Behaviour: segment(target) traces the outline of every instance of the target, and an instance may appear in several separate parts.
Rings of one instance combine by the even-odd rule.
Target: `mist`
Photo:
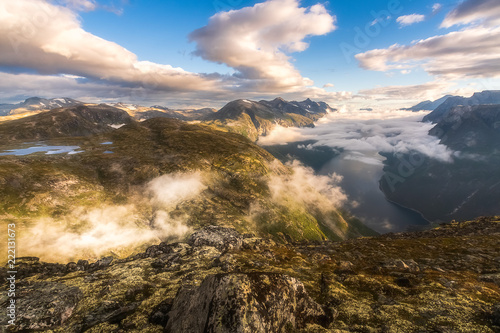
[[[286,165],[291,168],[291,173],[283,175],[273,175],[270,179],[268,185],[271,192],[272,198],[275,202],[285,205],[292,202],[311,207],[330,210],[341,206],[347,201],[347,197],[338,184],[343,178],[334,173],[327,175],[315,175],[314,171],[311,167],[306,167],[296,160],[293,160]]]
[[[166,240],[180,240],[191,231],[186,222],[190,216],[171,217],[170,213],[178,204],[198,196],[206,187],[201,172],[193,173],[176,173],[161,176],[152,180],[141,189],[140,193],[130,197],[128,205],[105,205],[93,208],[83,207],[75,207],[70,214],[59,218],[45,217],[37,220],[20,233],[19,248],[23,256],[36,256],[45,261],[64,262],[80,259],[97,259],[105,255],[127,256],[133,253],[140,247]]]

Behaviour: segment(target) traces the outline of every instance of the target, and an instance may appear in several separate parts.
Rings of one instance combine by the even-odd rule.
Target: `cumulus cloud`
[[[235,76],[251,80],[248,84],[262,89],[279,91],[313,84],[310,80],[301,76],[299,72],[291,63],[287,53],[304,51],[309,45],[304,39],[309,36],[324,35],[334,30],[335,17],[329,14],[323,5],[318,4],[307,8],[300,7],[298,0],[271,0],[254,6],[232,11],[219,13],[210,18],[208,25],[191,33],[189,38],[197,44],[195,54],[207,60],[226,64],[238,71]]]
[[[448,14],[443,22],[443,26],[450,27],[456,24],[467,24],[479,21],[481,24],[470,25],[463,29],[417,41],[409,45],[401,45],[395,44],[385,49],[377,49],[355,55],[363,69],[380,71],[399,70],[405,70],[416,67],[421,67],[430,74],[445,79],[486,78],[500,76],[500,45],[498,41],[500,37],[500,4],[497,0],[487,1],[466,0]]]
[[[170,213],[177,204],[193,198],[200,194],[205,188],[202,178],[201,173],[176,173],[158,177],[147,184],[142,196],[134,200],[134,204],[112,206],[108,205],[94,208],[75,207],[71,213],[61,218],[41,218],[23,231],[20,241],[23,255],[37,256],[45,260],[65,262],[82,258],[92,258],[96,259],[104,255],[115,254],[121,256],[131,255],[139,246],[158,242],[167,239],[180,239],[191,230],[186,224],[187,217],[171,217]]]
[[[500,27],[489,28],[485,27],[476,27],[463,30],[451,32],[445,35],[437,36],[419,41],[411,45],[404,46],[395,44],[386,49],[378,49],[355,55],[360,62],[361,67],[371,70],[384,71],[395,69],[401,70],[420,66],[431,75],[438,75],[449,79],[491,77],[500,77],[500,68],[497,64],[500,60],[500,45],[498,41],[500,37]]]
[[[191,89],[202,90],[213,88],[213,80],[198,74],[187,72],[180,68],[175,68],[169,65],[156,64],[145,61],[138,61],[136,55],[117,44],[100,38],[83,30],[75,13],[68,8],[54,5],[45,1],[33,0],[20,0],[18,1],[2,1],[1,6],[0,23],[0,64],[14,68],[26,68],[37,71],[42,74],[71,74],[88,78],[160,88],[168,90],[182,90]]]
[[[407,26],[424,21],[425,17],[424,15],[416,14],[409,14],[411,15],[406,15],[398,17],[396,20],[402,28],[403,27]]]
[[[453,152],[443,145],[439,144],[439,139],[427,133],[434,125],[420,122],[426,112],[413,113],[409,116],[407,111],[388,111],[384,112],[368,111],[347,111],[343,113],[329,113],[326,118],[318,122],[315,128],[277,128],[279,135],[275,135],[272,130],[269,136],[259,139],[260,144],[267,145],[310,140],[316,140],[315,146],[327,146],[335,148],[342,148],[348,151],[365,152],[378,152],[399,153],[417,152],[429,157],[448,162],[452,161]],[[363,161],[358,155],[357,160]]]
[[[169,95],[175,99],[189,100],[216,101],[240,98],[243,93],[248,98],[271,96],[276,93],[296,93],[298,97],[321,95],[331,100],[343,95],[312,86],[314,82],[301,76],[299,72],[292,64],[288,54],[305,50],[308,46],[306,37],[326,34],[334,29],[335,17],[329,14],[321,4],[302,9],[295,0],[272,0],[250,7],[216,14],[206,27],[197,30],[191,34],[191,39],[197,42],[197,54],[210,61],[225,63],[237,71],[235,75],[215,73],[195,73],[170,65],[138,60],[135,54],[115,43],[91,34],[82,28],[77,12],[96,9],[97,3],[92,0],[68,0],[53,2],[46,0],[20,0],[16,1],[0,0],[0,65],[4,74],[23,74],[54,76],[52,83],[62,74],[82,77],[79,81],[71,82],[76,91],[88,91],[82,96],[92,96],[92,87],[100,85],[103,92],[122,98],[127,97],[135,101],[146,100],[158,101],[158,97]],[[21,84],[7,90],[24,89],[30,84]],[[47,98],[59,93],[52,90]],[[69,97],[82,98],[81,94]]]

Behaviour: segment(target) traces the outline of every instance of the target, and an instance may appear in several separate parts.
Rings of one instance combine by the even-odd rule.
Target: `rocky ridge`
[[[149,247],[145,252],[123,259],[105,258],[90,264],[85,261],[62,264],[41,263],[37,258],[18,258],[17,325],[10,331],[96,332],[399,332],[499,332],[500,322],[500,217],[489,217],[466,222],[454,222],[423,232],[394,234],[336,242],[278,243],[249,234],[238,234],[234,229],[210,226],[193,234],[186,243],[163,243]],[[1,270],[3,282],[7,271]]]

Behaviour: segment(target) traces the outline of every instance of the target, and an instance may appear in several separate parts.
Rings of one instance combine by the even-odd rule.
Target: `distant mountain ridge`
[[[415,112],[427,110],[434,110],[450,97],[455,97],[451,95],[447,95],[433,101],[429,100],[421,102],[409,108],[404,108],[400,109],[403,110]]]
[[[486,91],[478,92],[474,93],[472,97],[467,98],[459,96],[453,96],[448,98],[429,114],[423,118],[423,122],[429,122],[436,123],[443,119],[454,107],[462,105],[462,106],[485,105],[500,104],[500,90],[484,90]]]
[[[0,116],[13,115],[34,111],[45,111],[60,107],[67,107],[82,104],[80,101],[65,97],[47,99],[38,97],[31,97],[20,103],[14,104],[0,104]]]

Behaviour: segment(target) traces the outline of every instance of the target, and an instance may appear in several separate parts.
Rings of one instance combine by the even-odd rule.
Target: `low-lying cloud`
[[[295,160],[287,164],[292,170],[292,174],[282,175],[273,175],[268,183],[273,200],[277,202],[285,205],[289,202],[299,203],[307,207],[314,207],[320,209],[334,209],[343,205],[347,199],[346,195],[338,185],[343,178],[335,173],[328,176],[315,174],[313,169],[304,166],[299,162]]]
[[[195,173],[178,173],[165,175],[157,178],[148,183],[140,196],[131,199],[131,204],[113,206],[109,205],[93,208],[76,207],[70,214],[60,218],[41,218],[21,233],[20,245],[23,255],[37,256],[44,260],[65,262],[82,258],[92,258],[96,259],[104,255],[114,254],[120,256],[130,255],[142,245],[156,243],[168,239],[182,239],[190,230],[186,223],[188,216],[178,217],[172,217],[170,213],[176,205],[197,196],[206,188],[201,173]]]
[[[259,138],[259,143],[263,145],[284,144],[290,142],[313,140],[318,141],[312,146],[327,146],[337,148],[342,148],[348,151],[371,151],[393,153],[417,152],[438,160],[451,162],[453,153],[445,146],[440,144],[438,138],[428,135],[428,131],[432,128],[432,124],[419,122],[427,112],[410,113],[406,111],[376,112],[371,111],[360,111],[356,112],[332,113],[318,122],[316,128],[290,128],[278,127],[267,136]]]

